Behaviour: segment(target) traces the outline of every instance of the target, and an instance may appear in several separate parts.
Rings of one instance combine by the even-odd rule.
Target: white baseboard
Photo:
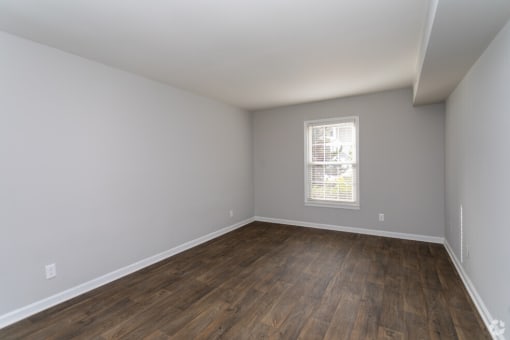
[[[250,218],[211,233],[185,243],[160,253],[144,259],[89,281],[23,307],[0,316],[0,329],[58,304],[78,296],[106,284],[146,267],[208,241],[248,224],[254,221],[254,218]]]
[[[493,319],[490,313],[469,277],[446,239],[445,240],[444,245],[459,275],[481,317],[486,327],[490,332],[490,326]],[[498,337],[494,337],[494,339],[505,340],[504,334]]]
[[[292,220],[255,216],[253,220],[257,221],[306,227],[338,231],[387,237],[436,243],[444,245],[459,275],[482,319],[489,332],[491,330],[490,326],[493,319],[490,313],[469,277],[462,266],[446,239],[442,237],[438,237],[422,235],[395,232],[391,232],[379,230],[341,226],[315,223]],[[496,340],[507,340],[503,334],[499,336],[492,336]]]
[[[49,308],[137,271],[165,259],[234,230],[255,221],[266,222],[314,228],[355,233],[435,243],[444,244],[444,245],[481,317],[487,328],[490,329],[490,325],[493,319],[491,315],[467,274],[464,270],[449,244],[444,238],[431,236],[403,233],[361,228],[322,224],[292,220],[271,218],[255,216],[185,243],[160,253],[134,263],[89,281],[23,307],[0,316],[0,329]],[[505,336],[500,336],[497,340],[505,340]]]
[[[257,221],[268,222],[280,224],[284,224],[305,227],[338,231],[362,234],[395,238],[420,241],[443,244],[444,242],[444,237],[439,237],[405,233],[385,231],[381,230],[371,229],[352,227],[324,224],[291,220],[274,218],[270,218],[257,216],[253,217]]]

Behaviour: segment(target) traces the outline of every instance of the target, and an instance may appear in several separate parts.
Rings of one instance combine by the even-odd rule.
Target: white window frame
[[[359,116],[345,116],[341,117],[304,121],[304,180],[305,188],[304,192],[305,206],[328,207],[335,208],[356,209],[360,209],[360,160],[359,129]],[[347,121],[354,121],[355,123],[356,145],[356,183],[355,194],[356,200],[353,202],[339,201],[323,200],[311,199],[309,196],[310,187],[309,186],[309,162],[311,155],[310,151],[311,141],[309,133],[309,129],[311,126],[343,123]]]

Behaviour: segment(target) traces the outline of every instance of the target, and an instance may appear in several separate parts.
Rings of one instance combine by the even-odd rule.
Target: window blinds
[[[323,121],[307,122],[306,126],[307,148],[307,160],[305,169],[307,193],[306,202],[322,201],[336,203],[344,203],[355,205],[358,200],[357,188],[358,184],[357,157],[357,117],[348,117],[333,120]]]

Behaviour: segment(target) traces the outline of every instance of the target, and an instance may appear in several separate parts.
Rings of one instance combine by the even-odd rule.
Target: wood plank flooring
[[[102,287],[0,330],[0,339],[241,339],[490,339],[443,246],[434,244],[265,223],[255,222],[249,225]]]

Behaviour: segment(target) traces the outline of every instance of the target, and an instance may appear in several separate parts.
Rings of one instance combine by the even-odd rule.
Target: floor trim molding
[[[211,240],[255,221],[268,222],[272,223],[346,232],[428,242],[443,244],[483,321],[489,331],[493,319],[478,292],[446,239],[439,237],[362,228],[333,225],[266,217],[255,216],[187,242],[155,255],[149,257],[76,286],[0,316],[0,329],[49,308],[137,271],[158,262],[196,246]],[[493,339],[505,340],[504,335]]]
[[[485,325],[490,333],[491,327],[490,329],[491,323],[494,320],[482,299],[468,275],[461,264],[447,240],[445,239],[444,245],[462,281],[481,317]],[[498,337],[494,337],[494,339],[505,340],[504,334]]]
[[[182,244],[160,253],[141,260],[81,284],[43,299],[0,316],[0,329],[49,308],[111,282],[165,259],[220,236],[253,222],[254,218],[252,217],[239,222]]]
[[[469,295],[489,332],[491,331],[490,324],[494,320],[478,292],[456,256],[448,242],[445,238],[422,235],[395,232],[391,232],[379,230],[341,226],[291,220],[258,216],[254,216],[254,220],[264,222],[314,228],[321,229],[347,232],[386,237],[429,242],[434,243],[443,244],[455,267]],[[506,340],[505,335],[498,336],[500,337],[492,336],[496,340]]]
[[[283,219],[256,216],[253,218],[257,221],[291,225],[305,227],[346,232],[370,235],[387,237],[410,240],[421,241],[442,244],[444,243],[444,237],[439,237],[406,233],[394,232],[366,228],[350,227],[316,223]]]

